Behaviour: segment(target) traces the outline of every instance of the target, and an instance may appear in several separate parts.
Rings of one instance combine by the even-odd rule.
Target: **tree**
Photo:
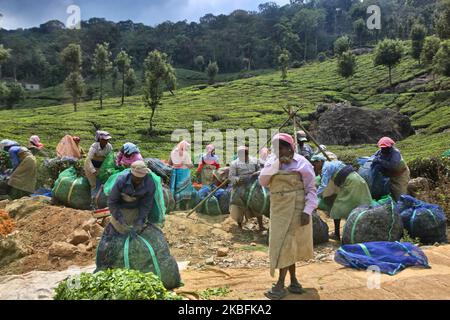
[[[2,77],[2,66],[7,60],[11,58],[11,50],[9,49],[4,48],[4,47],[1,43],[0,46],[0,80]]]
[[[338,57],[337,62],[337,67],[338,65],[337,71],[340,76],[349,80],[354,74],[356,70],[356,59],[352,52],[348,51],[343,53]]]
[[[196,65],[200,72],[203,72],[205,63],[204,57],[200,55],[198,56],[194,59],[194,64]]]
[[[343,36],[336,39],[336,40],[334,44],[334,53],[339,56],[348,51],[349,49],[350,51],[351,43],[350,38],[347,36]]]
[[[289,63],[290,59],[290,55],[289,51],[285,49],[286,50],[282,50],[282,51],[278,58],[278,62],[281,70],[281,77],[283,82],[285,82],[287,79]]]
[[[373,61],[375,66],[381,65],[387,67],[389,71],[389,81],[391,87],[392,85],[392,70],[401,60],[403,54],[403,50],[402,43],[397,40],[386,39],[380,42],[379,42],[375,50]]]
[[[125,77],[127,73],[131,66],[131,59],[127,53],[123,50],[117,55],[115,62],[118,70],[122,75],[122,94],[121,105],[123,106],[124,102],[125,92]]]
[[[412,40],[411,54],[414,59],[418,60],[419,65],[421,62],[421,56],[427,31],[425,27],[426,26],[424,26],[420,24],[415,24],[412,29],[410,34],[411,42]]]
[[[111,69],[112,68],[111,57],[111,53],[109,50],[109,43],[104,43],[102,44],[98,44],[94,53],[93,60],[93,64],[92,68],[95,73],[100,79],[100,109],[104,108],[103,107],[103,82],[105,78]]]
[[[250,71],[251,67],[251,60],[248,58],[244,57],[242,60],[242,69],[246,71]]]
[[[66,88],[69,92],[72,98],[72,102],[74,107],[74,112],[78,111],[77,110],[77,103],[82,96],[83,95],[84,87],[84,81],[80,73],[81,72],[71,72],[65,81],[65,86]]]
[[[422,52],[422,56],[421,58],[423,63],[427,66],[428,66],[432,65],[434,56],[435,56],[438,51],[440,47],[440,41],[438,37],[434,36],[430,36],[425,38],[424,44]]]
[[[7,93],[5,102],[8,108],[11,108],[18,103],[24,100],[25,98],[25,91],[23,87],[19,82],[15,81],[8,84],[8,93]]]
[[[126,90],[126,94],[127,96],[131,96],[135,88],[137,81],[135,72],[133,68],[130,68],[127,73],[125,79]]]
[[[212,62],[210,61],[207,67],[206,74],[207,72],[208,82],[211,85],[215,83],[215,78],[217,75],[219,71],[219,68],[217,62]]]
[[[112,91],[115,92],[117,83],[118,75],[119,77],[119,72],[117,68],[118,67],[113,67],[111,76],[112,82]]]
[[[450,40],[447,40],[442,42],[440,48],[433,59],[433,70],[436,74],[447,77],[450,77]]]
[[[360,18],[353,22],[353,30],[355,34],[359,46],[362,46],[364,43],[367,36],[367,29],[366,22],[361,18]]]
[[[437,17],[435,21],[435,25],[436,31],[438,35],[441,39],[449,39],[450,37],[450,0],[446,0],[442,2],[442,9],[440,13]]]
[[[153,118],[156,110],[163,96],[165,88],[171,91],[175,89],[176,85],[176,77],[175,72],[169,61],[167,54],[155,50],[150,52],[144,63],[144,85],[143,87],[144,101],[146,105],[152,109],[149,125],[149,132],[153,132]]]
[[[66,89],[70,94],[72,98],[72,102],[74,107],[74,112],[78,111],[77,110],[77,104],[83,93],[84,87],[84,81],[81,72],[82,57],[80,45],[71,44],[64,49],[61,55],[65,68],[70,72],[65,81],[65,85]]]

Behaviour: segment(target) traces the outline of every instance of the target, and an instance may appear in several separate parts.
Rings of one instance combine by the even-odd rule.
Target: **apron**
[[[122,234],[126,234],[130,231],[129,227],[133,226],[134,223],[137,219],[139,215],[139,208],[131,208],[133,209],[126,208],[122,208],[121,211],[123,215],[126,225],[126,226],[122,224],[116,219],[112,216],[110,222],[117,232],[121,233]],[[122,200],[126,202],[132,202],[136,201],[136,198],[123,193],[122,194]]]
[[[398,201],[399,200],[401,195],[406,194],[407,194],[407,189],[410,178],[410,171],[408,166],[406,166],[406,169],[400,174],[396,176],[392,176],[390,177],[391,187],[391,192],[393,196],[394,200]]]
[[[299,261],[304,261],[314,258],[313,245],[313,238],[312,217],[309,224],[305,226],[300,226],[300,218],[305,206],[305,194],[304,185],[300,175],[294,172],[280,170],[279,173],[273,176],[269,184],[270,194],[270,221],[269,244],[270,270],[271,277],[275,275],[275,269],[279,269],[288,267]]]
[[[90,171],[90,167],[89,164],[90,160],[94,165],[95,162],[100,163],[104,161],[106,157],[104,156],[95,156],[91,159],[86,158],[84,165],[85,176],[88,180],[92,189],[95,189],[97,184],[97,177],[99,170],[94,174]],[[100,169],[101,163],[100,166],[95,169]]]
[[[203,166],[201,173],[200,180],[202,185],[210,185],[214,182],[214,178],[213,174],[216,168],[215,166],[211,165],[209,165],[205,163]]]

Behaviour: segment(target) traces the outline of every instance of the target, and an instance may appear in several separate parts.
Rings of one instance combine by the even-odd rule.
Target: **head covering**
[[[212,144],[210,144],[206,146],[206,153],[210,155],[211,155],[211,154],[215,149],[214,145]]]
[[[269,149],[267,147],[263,147],[260,151],[259,153],[260,157],[261,160],[265,161],[267,158],[269,154]]]
[[[389,148],[395,145],[395,141],[388,137],[384,137],[379,140],[378,145],[379,148]]]
[[[96,133],[95,139],[97,143],[98,142],[101,140],[110,140],[111,138],[110,134],[106,131],[104,131],[98,130]]]
[[[190,147],[190,142],[189,144],[186,140],[182,140],[182,141],[178,143],[174,150],[178,151],[179,156],[181,157],[183,156],[185,151]]]
[[[311,157],[311,162],[324,161],[324,162],[327,161],[327,158],[321,153],[314,155]]]
[[[144,177],[152,171],[145,165],[144,161],[139,160],[141,161],[137,161],[131,164],[131,171],[132,175],[139,178],[143,178]]]
[[[40,142],[40,140],[39,136],[35,135],[32,135],[29,140],[29,142],[39,149],[41,149],[45,146]]]
[[[295,150],[294,140],[292,136],[288,134],[284,133],[277,133],[272,139],[272,145],[274,145],[276,141],[280,141],[279,140],[287,142],[292,148],[292,150]]]
[[[81,139],[79,138],[81,137],[75,136],[72,137],[73,141],[74,141],[78,143],[79,143]]]
[[[305,132],[306,131],[301,130],[299,131],[297,131],[297,140],[300,141],[308,141],[307,136]]]
[[[129,155],[131,155],[135,153],[140,153],[140,151],[138,147],[134,144],[128,142],[123,145],[123,150],[124,154]]]
[[[213,155],[212,153],[215,149],[215,146],[211,144],[208,144],[205,149],[206,153],[201,157],[201,160],[205,163],[210,165],[214,164],[218,162],[218,157],[217,155]]]
[[[7,139],[3,139],[5,140],[0,141],[0,148],[2,149],[6,148],[10,148],[14,146],[20,146],[20,144],[15,141]]]
[[[320,149],[324,151],[328,150],[327,149],[327,147],[326,146],[322,144],[323,145],[319,145]]]

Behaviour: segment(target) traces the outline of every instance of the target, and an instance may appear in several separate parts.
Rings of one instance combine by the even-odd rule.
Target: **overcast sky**
[[[92,17],[98,17],[117,22],[125,20],[130,20],[152,26],[167,20],[174,21],[186,20],[191,21],[197,21],[202,16],[208,13],[219,14],[228,14],[237,9],[252,10],[257,10],[259,4],[270,1],[283,5],[289,3],[289,0],[0,0],[0,12],[3,16],[0,20],[0,27],[7,29],[27,28],[37,26],[50,20],[56,19],[65,23],[69,15],[66,11],[69,5],[75,4],[80,7],[82,20],[86,20]]]

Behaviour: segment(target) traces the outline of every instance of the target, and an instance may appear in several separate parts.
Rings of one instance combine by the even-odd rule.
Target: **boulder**
[[[54,242],[49,248],[49,256],[55,257],[66,258],[70,258],[74,256],[79,250],[75,245],[69,243],[63,242]]]
[[[0,240],[0,266],[3,266],[32,253],[32,252],[20,243],[13,237],[8,237]]]
[[[72,234],[68,242],[76,246],[76,245],[81,244],[86,242],[90,239],[89,235],[87,231],[83,229],[76,229]]]
[[[31,213],[44,207],[51,204],[51,198],[44,196],[38,196],[34,197],[26,197],[12,201],[6,204],[5,209],[9,214],[12,218],[19,219],[23,218]]]
[[[408,186],[408,192],[411,196],[416,197],[419,192],[431,190],[430,189],[429,181],[426,178],[420,177],[416,178],[409,181]]]
[[[223,257],[227,256],[229,252],[229,248],[224,247],[217,249],[217,257]]]

